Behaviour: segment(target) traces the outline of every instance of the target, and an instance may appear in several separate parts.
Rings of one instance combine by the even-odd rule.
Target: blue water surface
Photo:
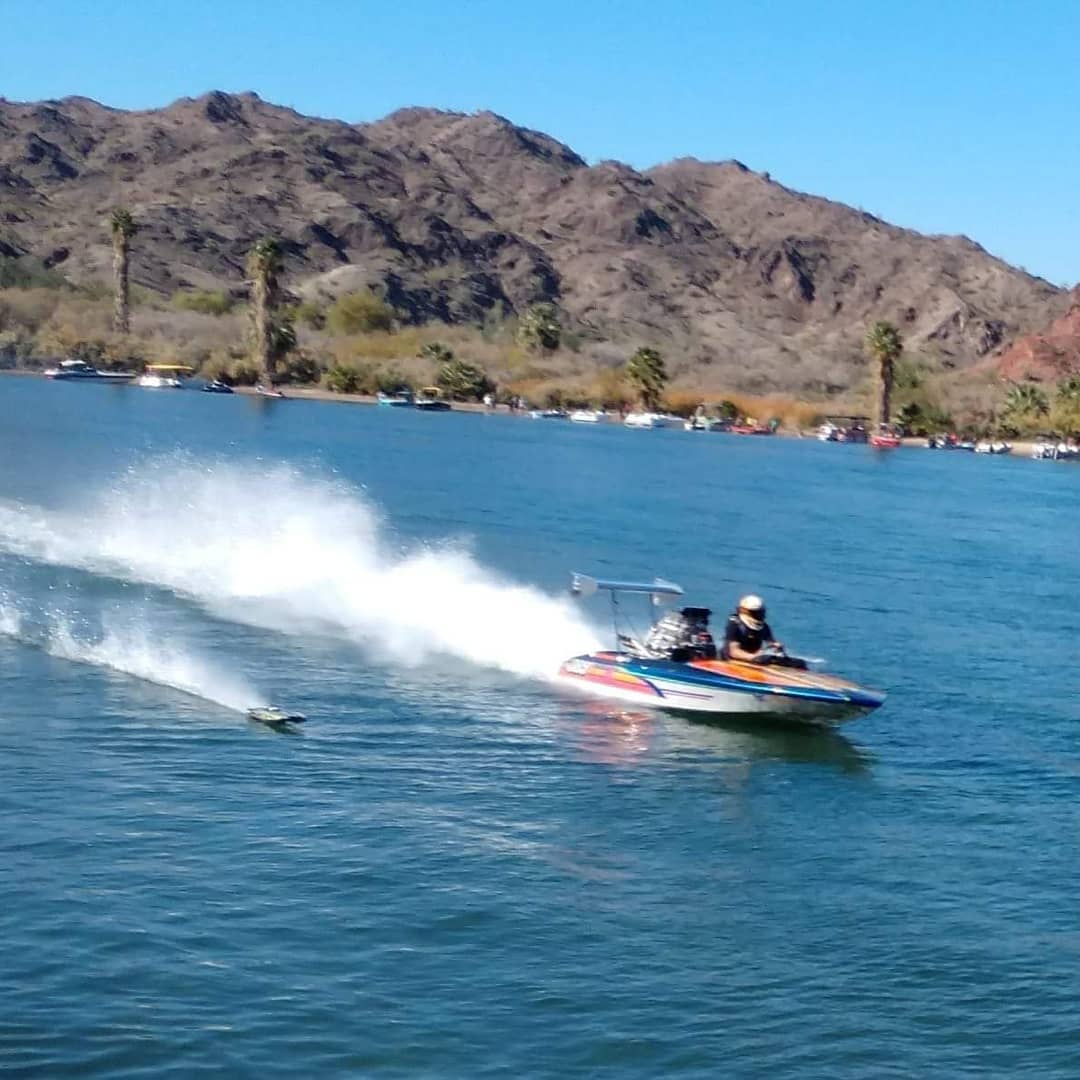
[[[1080,1073],[1080,912],[1077,499],[1080,470],[1067,464],[670,431],[109,387],[3,378],[0,397],[0,1072],[40,1076],[618,1076],[739,1077],[1064,1076]],[[708,723],[568,698],[510,663],[476,661],[477,638],[559,652],[535,616],[564,592],[570,570],[669,577],[721,612],[748,588],[766,595],[773,627],[792,647],[890,695],[884,708],[841,733]],[[372,622],[343,623],[332,574],[352,598],[353,553],[401,596]],[[309,714],[292,738],[247,722],[228,680]],[[309,524],[262,563],[261,532],[293,519]],[[531,586],[509,605],[488,604],[492,589]],[[584,616],[603,629],[605,610],[594,602]],[[146,538],[143,554],[115,538]]]

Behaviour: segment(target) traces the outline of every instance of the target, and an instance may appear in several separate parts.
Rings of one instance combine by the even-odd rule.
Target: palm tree
[[[560,344],[562,332],[556,305],[546,302],[532,304],[522,315],[518,331],[518,339],[520,344],[530,351],[546,350],[551,351],[558,349]]]
[[[123,208],[118,208],[113,211],[110,219],[113,247],[113,262],[115,287],[114,302],[114,329],[119,334],[128,334],[130,329],[129,267],[130,249],[130,241],[137,231],[137,226],[130,212]]]
[[[1002,417],[1009,429],[1018,434],[1031,429],[1040,427],[1043,419],[1050,411],[1050,404],[1046,394],[1035,382],[1024,382],[1012,385],[1005,399],[1002,411]],[[1063,420],[1063,410],[1057,408],[1055,420]],[[1065,404],[1065,397],[1054,404]]]
[[[877,413],[876,420],[879,425],[888,424],[891,419],[891,399],[895,374],[895,366],[903,350],[903,343],[897,328],[887,321],[877,321],[868,331],[865,340],[865,348],[877,364]]]
[[[282,257],[279,243],[274,238],[264,238],[255,244],[248,256],[247,267],[250,280],[252,361],[264,375],[268,383],[273,387],[275,371],[275,362],[282,344],[275,326],[274,318],[279,297],[279,276],[282,270]]]
[[[637,387],[644,408],[649,411],[656,411],[660,406],[661,397],[668,378],[661,354],[654,348],[644,347],[638,349],[631,357],[627,364],[626,371],[627,378]]]

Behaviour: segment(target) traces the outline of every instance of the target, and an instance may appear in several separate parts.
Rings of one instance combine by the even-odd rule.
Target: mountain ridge
[[[496,313],[519,313],[536,300],[554,301],[580,337],[616,350],[647,343],[664,349],[674,374],[748,390],[830,394],[862,378],[861,339],[868,323],[884,317],[897,323],[910,349],[945,369],[974,367],[1065,312],[1068,292],[995,258],[967,236],[921,234],[820,196],[795,191],[733,159],[714,163],[683,157],[641,171],[614,160],[591,164],[558,139],[489,111],[466,113],[410,106],[366,124],[308,116],[250,93],[213,91],[156,109],[125,111],[78,96],[46,102],[0,104],[0,254],[32,255],[77,283],[108,278],[111,256],[106,218],[115,204],[129,207],[141,224],[132,263],[132,281],[155,291],[242,286],[246,251],[265,234],[281,238],[290,288],[312,298],[372,286],[413,321],[480,322]]]

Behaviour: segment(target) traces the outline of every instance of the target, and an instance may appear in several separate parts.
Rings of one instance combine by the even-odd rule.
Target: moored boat
[[[220,380],[215,379],[208,382],[201,387],[202,392],[217,394],[234,394],[232,386]]]
[[[165,388],[178,389],[183,388],[185,379],[190,375],[193,369],[187,365],[165,364],[148,364],[136,380],[136,385],[147,388]]]
[[[404,389],[399,389],[391,393],[381,392],[377,393],[377,403],[382,406],[395,407],[413,407],[414,403],[414,399],[411,391]]]
[[[901,447],[901,437],[898,431],[888,425],[880,424],[878,428],[869,438],[869,445],[875,449],[895,449]]]
[[[47,369],[44,373],[47,378],[58,381],[95,381],[119,383],[127,383],[135,378],[136,373],[132,371],[102,371],[82,360],[73,359],[60,362],[56,368]]]
[[[663,414],[652,412],[630,412],[625,417],[623,422],[626,427],[642,429],[656,429],[666,427],[669,422],[668,418]]]
[[[451,407],[450,403],[442,397],[442,392],[437,386],[423,387],[414,400],[414,405],[416,409],[429,412],[440,411],[449,411]]]
[[[577,423],[597,423],[606,421],[607,417],[606,412],[602,410],[582,409],[572,411],[569,415],[570,421]]]

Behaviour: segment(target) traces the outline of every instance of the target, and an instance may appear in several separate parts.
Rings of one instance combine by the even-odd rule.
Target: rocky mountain
[[[1070,294],[1070,305],[1067,311],[1042,330],[1018,339],[996,362],[997,373],[1003,378],[1012,381],[1030,379],[1055,382],[1080,375],[1080,286]]]
[[[290,285],[299,292],[329,296],[373,285],[411,319],[480,322],[492,311],[510,314],[537,300],[553,300],[585,340],[661,346],[673,370],[701,382],[747,390],[835,391],[851,384],[861,372],[860,341],[868,323],[880,317],[896,321],[910,347],[949,368],[973,365],[1064,312],[1067,293],[995,258],[965,237],[919,235],[846,206],[791,190],[735,162],[707,163],[686,158],[642,172],[613,161],[590,166],[566,145],[488,112],[466,115],[410,107],[369,125],[307,117],[249,94],[212,93],[152,111],[122,112],[83,98],[25,104],[0,101],[0,256],[33,255],[77,283],[108,278],[111,255],[106,220],[112,207],[124,204],[141,224],[131,271],[137,284],[166,293],[181,288],[242,287],[245,253],[264,234],[284,241]]]

